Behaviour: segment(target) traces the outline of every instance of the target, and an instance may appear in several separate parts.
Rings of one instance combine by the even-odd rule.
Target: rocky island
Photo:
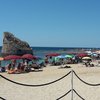
[[[1,52],[3,56],[8,55],[18,55],[29,54],[33,54],[33,51],[29,44],[25,41],[23,41],[14,36],[12,33],[8,32],[4,32],[3,41],[2,51]]]

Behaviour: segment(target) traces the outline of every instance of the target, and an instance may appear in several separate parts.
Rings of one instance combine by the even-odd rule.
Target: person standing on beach
[[[48,64],[49,60],[48,62],[48,56],[45,56],[45,57],[44,61],[45,59],[45,64]]]
[[[14,70],[16,65],[16,60],[12,60],[11,62],[11,66],[12,70]]]

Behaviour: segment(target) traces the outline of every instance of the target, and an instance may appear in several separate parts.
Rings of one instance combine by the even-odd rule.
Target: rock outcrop
[[[30,47],[28,43],[17,38],[11,33],[7,32],[4,32],[3,42],[2,51],[1,50],[2,55],[5,55],[3,56],[8,55],[21,55],[29,53],[27,54],[33,54],[32,48]]]

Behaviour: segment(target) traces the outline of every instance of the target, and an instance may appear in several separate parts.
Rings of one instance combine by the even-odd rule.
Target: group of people
[[[81,58],[76,57],[64,59],[63,58],[59,58],[59,59],[56,57],[49,56],[45,56],[45,58],[44,59],[40,58],[39,59],[41,60],[36,59],[36,61],[34,60],[22,59],[22,61],[18,62],[15,60],[11,60],[11,63],[7,64],[6,67],[1,67],[1,72],[8,71],[6,72],[10,74],[14,73],[18,73],[29,72],[33,69],[36,70],[36,69],[40,69],[44,67],[46,67],[47,64],[54,65],[63,65],[76,63],[83,62],[81,60],[83,59]],[[95,65],[91,64],[91,59],[86,61],[85,60],[84,64],[87,68],[89,66],[92,67]],[[38,60],[38,64],[37,62]]]
[[[78,63],[80,61],[79,58],[75,57],[71,58],[60,58],[49,56],[51,57],[47,56],[45,58],[45,62],[46,64],[57,65],[67,64],[71,64]]]
[[[32,68],[36,70],[36,69],[40,69],[41,67],[42,66],[43,66],[41,62],[41,64],[37,64],[37,63],[31,60],[32,61],[25,59],[23,59],[22,62],[17,63],[16,60],[11,60],[11,64],[10,62],[6,67],[6,69],[7,73],[11,74],[18,73],[29,72],[33,69]],[[30,62],[31,62],[31,63],[30,64]]]
[[[28,61],[26,60],[22,60],[22,62],[17,63],[16,60],[11,60],[11,64],[10,62],[6,67],[6,69],[7,73],[11,74],[14,73],[18,73],[25,72],[25,70],[28,66]]]

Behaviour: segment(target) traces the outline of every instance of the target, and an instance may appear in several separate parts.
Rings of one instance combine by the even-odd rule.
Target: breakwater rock
[[[3,56],[8,55],[21,55],[29,53],[27,54],[33,54],[32,48],[30,47],[28,43],[19,39],[12,34],[13,33],[8,32],[4,32],[3,42],[2,51],[1,52]]]

